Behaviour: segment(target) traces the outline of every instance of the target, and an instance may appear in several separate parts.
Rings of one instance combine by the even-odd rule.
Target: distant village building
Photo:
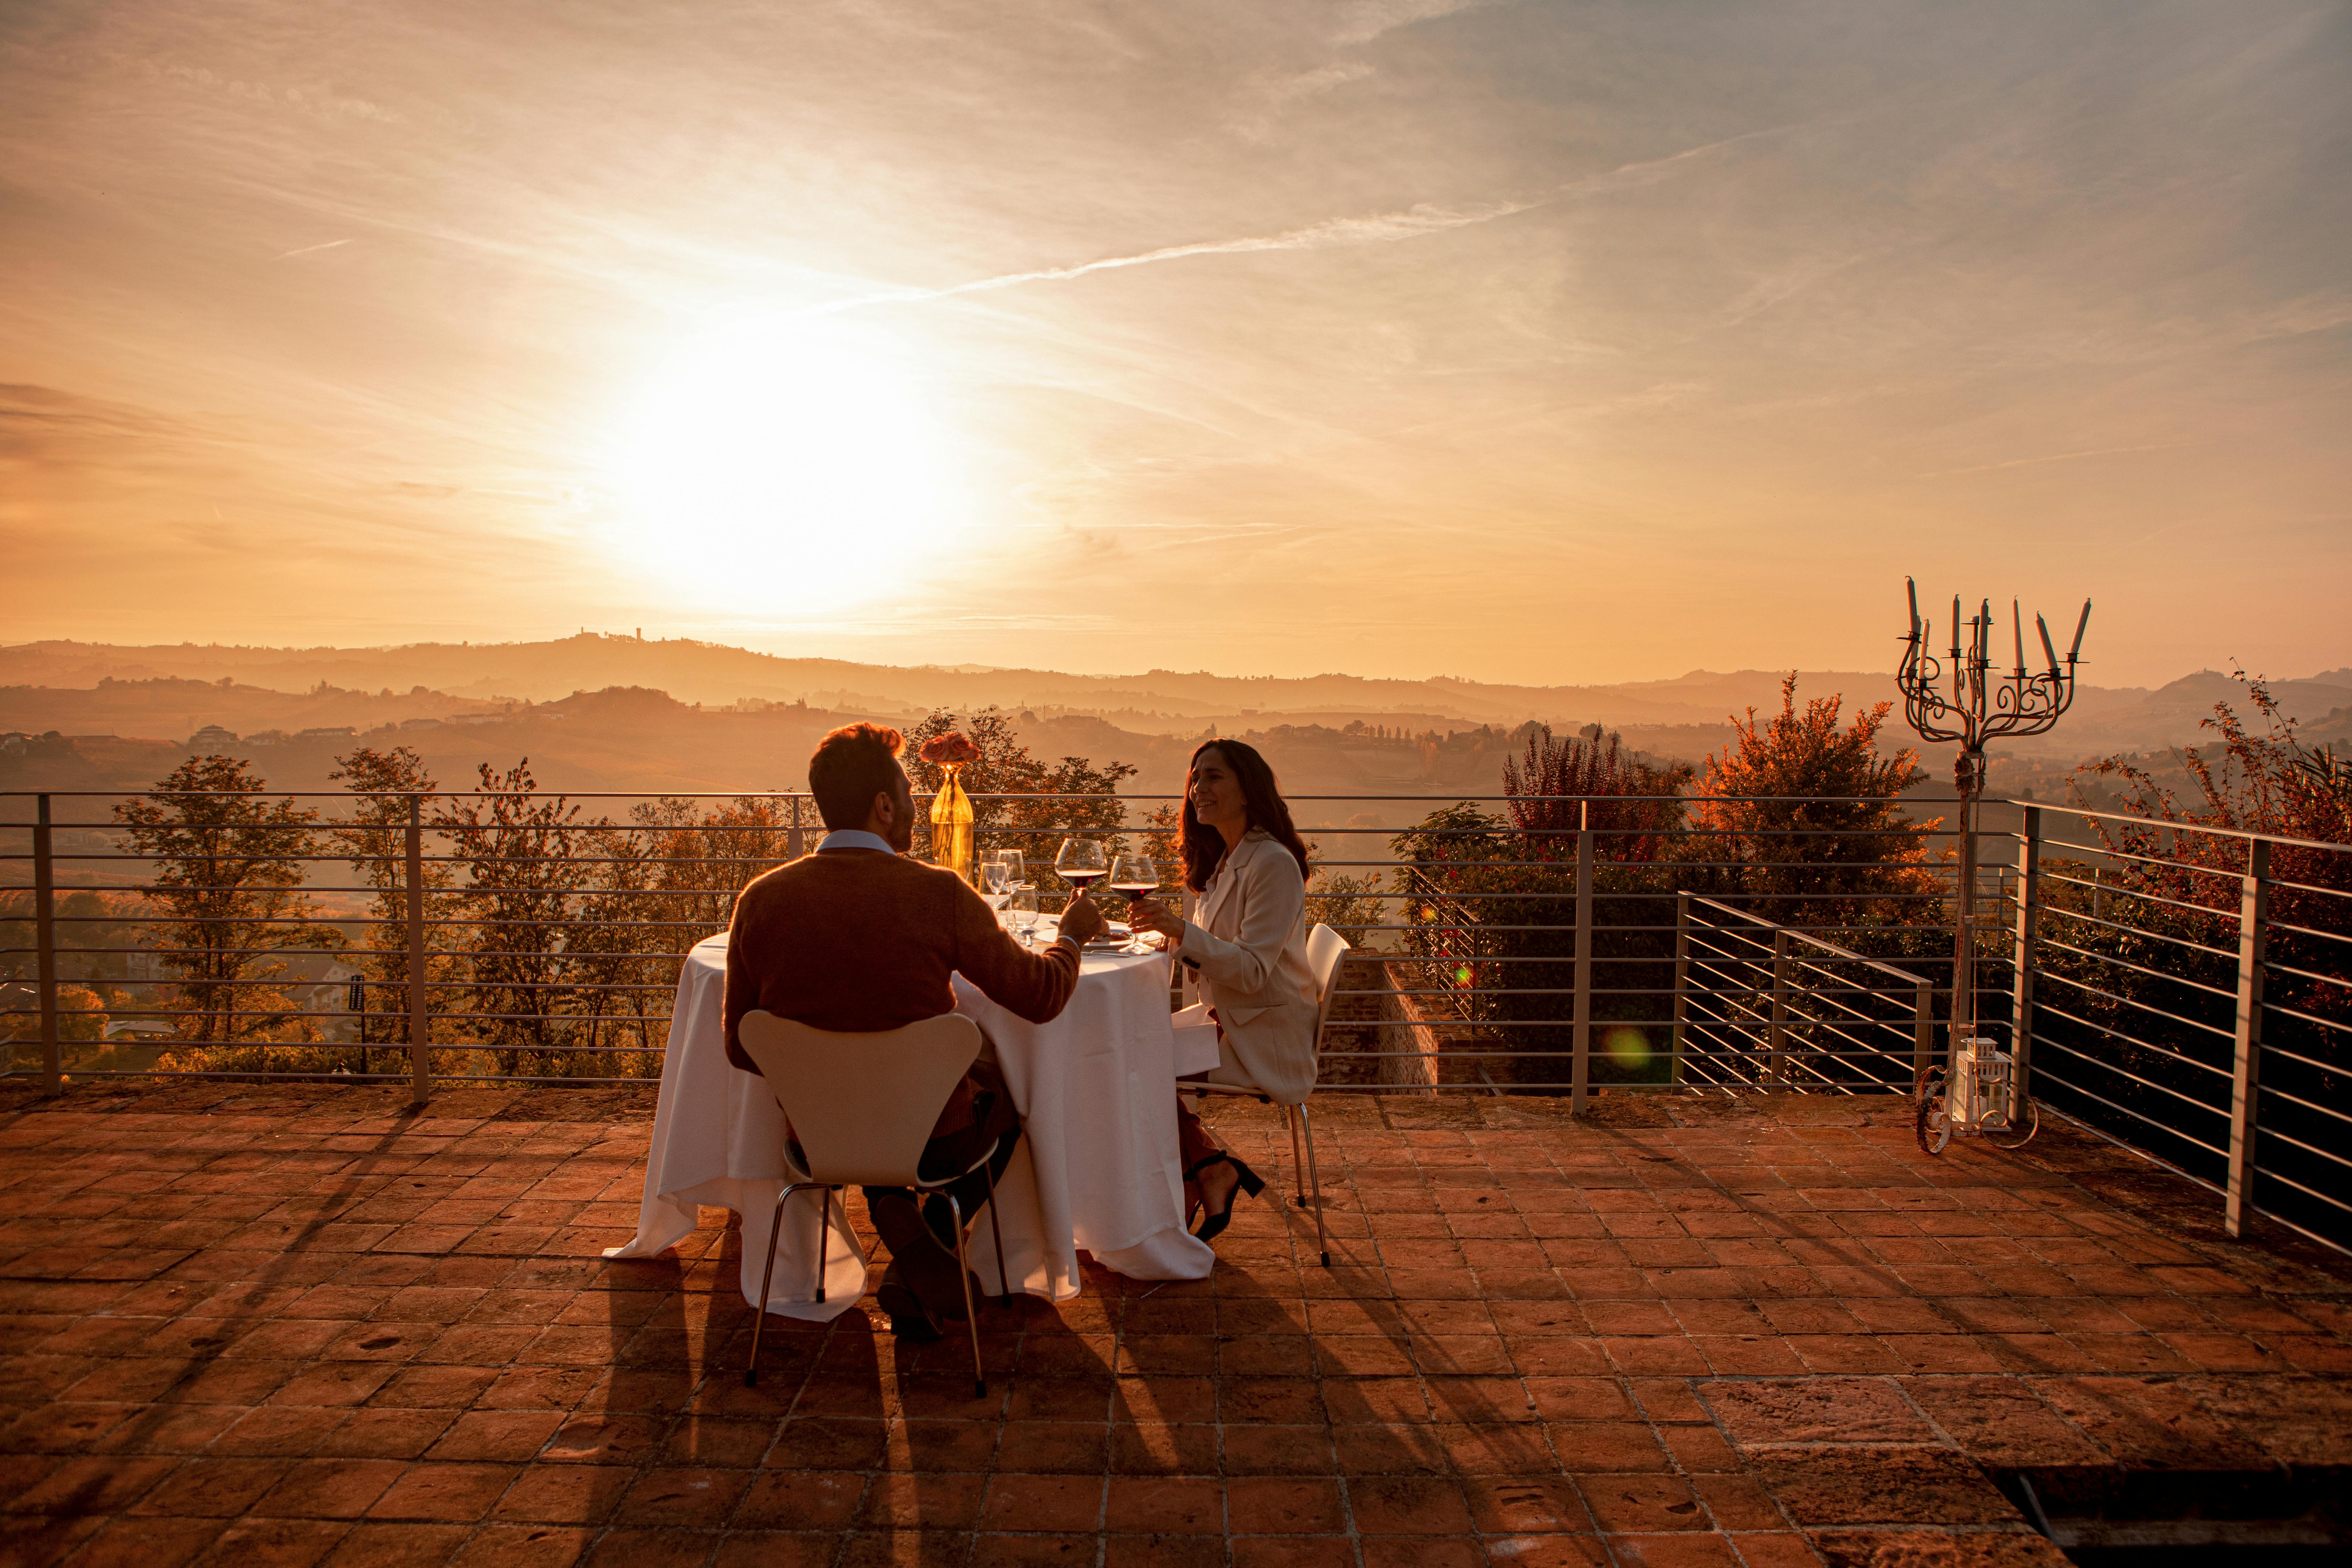
[[[208,724],[197,730],[189,739],[188,745],[199,751],[235,744],[239,739],[237,733],[217,725]]]
[[[16,731],[0,732],[0,755],[15,756],[23,754],[32,742],[32,737],[23,732]]]
[[[433,718],[413,718],[402,721],[398,728],[404,731],[428,730],[445,727],[444,720]]]
[[[340,726],[321,726],[307,728],[298,731],[297,739],[340,739],[354,737],[357,732],[355,726],[343,725]]]

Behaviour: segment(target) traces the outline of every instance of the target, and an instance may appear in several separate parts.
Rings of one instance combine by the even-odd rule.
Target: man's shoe
[[[892,1257],[885,1280],[898,1286],[923,1307],[926,1317],[933,1322],[965,1321],[963,1285],[953,1249],[938,1239],[909,1194],[895,1194],[887,1198],[868,1201],[868,1214]]]
[[[920,1343],[935,1342],[943,1338],[944,1330],[925,1309],[920,1300],[910,1288],[898,1281],[886,1281],[877,1291],[877,1303],[890,1315],[893,1335],[899,1340]]]

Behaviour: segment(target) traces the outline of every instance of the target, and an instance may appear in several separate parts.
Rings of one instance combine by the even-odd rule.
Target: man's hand
[[[1082,944],[1103,932],[1107,928],[1107,920],[1098,907],[1089,899],[1082,895],[1072,900],[1060,916],[1059,935],[1069,938]]]

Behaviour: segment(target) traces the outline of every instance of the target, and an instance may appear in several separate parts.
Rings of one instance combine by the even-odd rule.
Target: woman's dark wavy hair
[[[1308,849],[1295,826],[1271,767],[1255,748],[1238,740],[1214,739],[1197,747],[1188,766],[1187,787],[1182,809],[1181,838],[1184,885],[1195,893],[1202,891],[1225,853],[1224,838],[1215,828],[1201,824],[1196,817],[1189,788],[1191,772],[1205,751],[1217,749],[1242,786],[1247,812],[1247,827],[1265,830],[1297,859],[1303,878],[1308,874]]]

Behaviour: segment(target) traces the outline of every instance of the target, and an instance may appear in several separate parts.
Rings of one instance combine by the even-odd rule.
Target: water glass
[[[1032,945],[1032,935],[1039,921],[1038,897],[1034,886],[1024,884],[1011,889],[1008,896],[1008,904],[1013,928],[1024,947]]]

